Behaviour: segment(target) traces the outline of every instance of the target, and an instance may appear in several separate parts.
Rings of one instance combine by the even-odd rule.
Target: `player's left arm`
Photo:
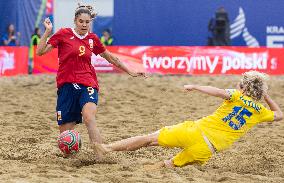
[[[184,89],[188,91],[193,91],[195,90],[200,92],[203,93],[213,96],[225,99],[230,99],[230,95],[226,90],[210,86],[206,86],[192,85],[184,85]]]
[[[46,53],[47,53],[53,49],[53,46],[51,44],[47,44],[47,40],[49,35],[51,34],[53,26],[49,18],[46,18],[43,24],[44,24],[44,25],[46,29],[44,33],[41,38],[36,50],[36,54],[39,56],[44,55]]]
[[[102,57],[112,64],[119,68],[130,75],[134,77],[140,76],[145,77],[146,77],[145,73],[141,72],[134,72],[132,71],[127,67],[115,56],[107,50],[100,54],[101,58]]]
[[[267,94],[265,94],[264,97],[264,99],[269,106],[270,110],[274,112],[274,121],[279,121],[283,119],[283,113],[280,108],[278,104]]]

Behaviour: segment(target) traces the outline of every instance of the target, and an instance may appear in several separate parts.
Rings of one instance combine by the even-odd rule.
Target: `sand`
[[[116,183],[133,182],[227,182],[231,183],[240,182],[284,182],[284,121],[272,123],[264,123],[257,126],[237,142],[229,149],[216,155],[204,166],[196,165],[170,169],[149,170],[144,166],[173,156],[180,149],[168,149],[159,147],[143,148],[134,152],[125,152],[111,153],[101,162],[97,162],[88,142],[87,130],[83,124],[77,126],[76,130],[80,132],[83,140],[83,146],[81,151],[76,157],[69,159],[64,158],[58,148],[56,140],[58,133],[55,108],[56,102],[56,88],[54,75],[39,75],[33,76],[0,77],[0,182],[17,182],[21,183],[30,182],[112,182]],[[132,136],[139,135],[155,131],[166,125],[172,125],[187,119],[194,120],[212,113],[222,101],[196,92],[190,93],[183,92],[182,85],[192,83],[206,85],[213,85],[223,88],[233,88],[240,77],[236,76],[204,76],[200,77],[180,76],[152,76],[147,79],[133,78],[123,74],[98,74],[101,87],[97,117],[97,122],[105,142],[110,142]],[[280,105],[284,111],[284,77],[272,77],[270,84],[270,94]]]

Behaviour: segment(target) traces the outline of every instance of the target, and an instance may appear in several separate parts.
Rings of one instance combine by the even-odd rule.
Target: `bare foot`
[[[103,157],[103,154],[99,152],[97,147],[96,146],[96,142],[95,144],[91,144],[91,148],[94,150],[95,154],[96,157],[95,157],[97,161],[101,161]]]
[[[99,154],[100,152],[103,156],[104,155],[108,153],[112,151],[104,144],[100,144],[96,143],[95,146],[95,147],[97,150],[98,152],[99,150]]]
[[[94,150],[97,157],[96,157],[98,161],[102,160],[103,156],[104,155],[108,153],[109,151],[110,153],[110,150],[106,148],[104,144],[94,143],[92,146],[92,147]]]

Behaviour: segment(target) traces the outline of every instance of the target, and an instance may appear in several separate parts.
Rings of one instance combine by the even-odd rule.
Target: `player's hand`
[[[52,31],[53,26],[49,18],[47,18],[43,21],[45,22],[43,23],[45,27],[47,32],[51,33]]]
[[[172,159],[168,159],[170,160],[164,160],[163,163],[164,165],[163,166],[167,168],[171,168],[175,167],[175,166]]]
[[[193,91],[195,89],[195,85],[184,85],[184,89],[188,91]]]
[[[152,171],[159,170],[164,167],[165,167],[165,165],[163,161],[153,164],[146,164],[142,167],[144,167],[144,170],[148,171]]]
[[[128,73],[133,77],[142,77],[147,78],[147,77],[146,73],[142,72],[130,72],[132,73]]]

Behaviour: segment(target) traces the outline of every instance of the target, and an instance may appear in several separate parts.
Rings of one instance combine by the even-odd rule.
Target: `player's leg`
[[[125,139],[109,144],[98,144],[96,145],[100,152],[103,154],[113,151],[134,151],[142,147],[152,146],[156,146],[158,145],[158,141],[159,131],[156,132],[148,135],[137,136]]]
[[[200,162],[207,160],[209,155],[212,153],[208,149],[207,144],[205,143],[201,133],[194,122],[190,121],[186,121],[176,125],[165,127],[161,129],[158,141],[160,146],[169,147],[179,147],[184,149],[173,158],[161,162],[154,165],[154,168],[165,167],[169,167],[182,166],[199,161]]]
[[[101,144],[103,145],[97,144],[99,150],[104,154],[108,152],[115,151],[131,151],[136,150],[142,147],[149,146],[155,146],[160,145],[166,147],[185,147],[183,146],[187,143],[186,142],[182,141],[178,138],[176,138],[183,135],[181,134],[187,133],[186,128],[188,123],[180,123],[180,124],[172,126],[165,127],[158,131],[154,133],[148,135],[132,137],[127,139],[125,139],[109,144]],[[179,142],[185,142],[182,144]]]
[[[82,88],[80,99],[80,105],[82,112],[83,119],[85,124],[87,128],[88,133],[91,144],[100,143],[102,143],[102,139],[98,128],[96,122],[96,118],[98,99],[98,93],[97,89],[91,87],[87,87],[82,85],[78,85]]]
[[[59,129],[60,133],[61,133],[67,130],[74,130],[76,123],[77,122],[69,122],[71,123],[67,123],[60,125],[59,124]]]
[[[98,98],[98,91],[94,88],[90,87],[86,87],[82,85],[79,86],[82,88],[80,99],[80,106],[82,111],[82,115],[88,132],[89,138],[91,145],[95,152],[98,160],[102,159],[102,155],[101,153],[95,145],[96,144],[101,144],[102,142],[102,138],[99,130],[96,123],[96,117]]]
[[[177,125],[176,125],[171,128],[167,128],[162,131],[160,136],[159,143],[164,146],[174,146],[183,148],[184,149],[171,159],[164,162],[165,166],[171,167],[173,165],[178,167],[196,163],[202,164],[208,160],[212,155],[212,153],[204,139],[202,133],[194,122],[188,121]]]
[[[158,145],[158,140],[159,132],[154,132],[156,133],[149,134],[147,135],[137,136],[126,139],[121,140],[105,146],[108,149],[112,151],[133,151],[138,149],[142,147]]]
[[[91,144],[100,143],[102,143],[102,139],[100,133],[100,132],[96,124],[96,120],[95,116],[97,111],[97,107],[95,103],[94,103],[88,102],[90,103],[86,103],[83,108],[82,113],[85,125],[86,125],[89,137]]]
[[[195,163],[199,164],[203,164],[207,162],[212,156],[213,153],[209,148],[207,144],[204,140],[202,136],[199,132],[195,133],[192,133],[191,135],[194,142],[190,142],[188,147],[186,147],[180,152],[177,155],[170,159],[148,166],[147,169],[156,169],[164,167],[170,168],[175,167],[179,167],[184,166],[190,164],[195,164]]]
[[[195,145],[188,147],[184,149],[180,152],[174,157],[172,158],[172,162],[174,165],[179,167],[184,166],[190,164],[203,164],[207,162],[212,156],[213,154],[210,150],[208,146],[204,140],[202,136],[199,136]]]

